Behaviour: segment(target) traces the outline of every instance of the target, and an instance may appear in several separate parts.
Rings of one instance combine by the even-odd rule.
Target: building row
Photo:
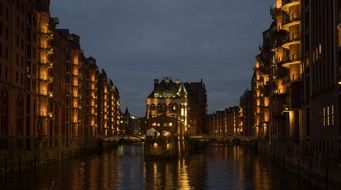
[[[57,26],[59,22],[58,18],[51,17],[49,8],[50,4],[49,0],[0,0],[0,109],[0,157],[4,157],[9,160],[26,157],[41,152],[55,152],[72,149],[73,150],[95,145],[98,137],[106,137],[124,132],[120,125],[120,99],[119,92],[104,70],[99,69],[94,58],[85,56],[80,45],[80,36],[70,33],[68,29],[58,29]]]
[[[208,120],[207,125],[209,129],[209,134],[215,137],[222,137],[240,134],[244,134],[244,130],[242,127],[242,108],[238,106],[234,106],[223,110],[220,110],[208,115]]]
[[[152,128],[158,132],[167,132],[168,134],[177,135],[179,139],[183,139],[187,135],[205,134],[209,131],[206,127],[207,111],[207,97],[205,85],[202,80],[199,82],[185,83],[180,80],[173,81],[170,77],[165,77],[160,81],[157,79],[154,80],[154,88],[151,94],[147,97],[146,104],[146,112],[147,130],[152,129]]]
[[[274,6],[270,9],[273,22],[263,34],[263,43],[260,48],[260,52],[256,57],[251,84],[251,90],[246,91],[241,99],[241,107],[245,107],[249,112],[244,122],[247,133],[255,136],[263,150],[277,154],[285,154],[300,158],[304,158],[314,155],[318,155],[336,161],[341,159],[341,121],[340,117],[341,109],[341,26],[341,0],[335,0],[322,1],[318,0],[276,0]]]
[[[325,1],[311,0],[276,0],[271,12],[274,21],[268,30],[263,33],[263,43],[258,56],[257,54],[251,85],[254,115],[253,124],[250,125],[254,133],[267,149],[274,151],[298,150],[297,152],[305,150],[305,154],[322,154],[337,158],[341,157],[341,125],[340,121],[341,98],[340,94],[341,34],[341,0],[335,0]]]

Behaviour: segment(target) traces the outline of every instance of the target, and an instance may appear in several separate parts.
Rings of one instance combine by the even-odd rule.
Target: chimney
[[[154,79],[154,89],[158,86],[159,82],[159,80],[158,79]]]

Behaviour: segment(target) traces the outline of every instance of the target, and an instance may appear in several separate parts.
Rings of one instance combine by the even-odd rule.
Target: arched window
[[[8,132],[9,108],[9,99],[8,94],[6,90],[2,90],[0,94],[0,100],[1,104],[0,109],[0,150],[3,149],[7,149],[8,147]]]
[[[160,107],[162,107],[161,104],[157,104],[157,107],[158,111],[161,111],[162,108]]]
[[[22,149],[23,147],[23,130],[24,106],[23,96],[20,93],[17,97],[16,108],[16,119],[17,123],[16,128],[17,146],[18,149]]]

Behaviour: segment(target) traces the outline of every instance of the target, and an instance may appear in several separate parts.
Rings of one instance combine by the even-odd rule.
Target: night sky
[[[271,20],[269,12],[274,0],[138,0],[51,0],[51,8],[52,16],[60,18],[59,28],[69,28],[71,32],[80,35],[82,47],[86,56],[96,57],[99,68],[104,68],[119,90],[121,97],[122,111],[128,105],[130,113],[140,116],[144,116],[145,110],[145,100],[152,90],[153,86],[153,79],[167,76],[184,81],[199,82],[203,77],[208,93],[209,112],[238,104],[240,97],[245,89],[249,88],[255,56],[259,52],[258,48],[261,43],[262,32],[270,26]]]

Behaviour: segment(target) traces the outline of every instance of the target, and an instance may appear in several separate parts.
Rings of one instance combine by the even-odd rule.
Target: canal
[[[296,175],[289,172],[266,159],[255,155],[248,149],[240,146],[212,144],[205,151],[191,155],[185,157],[177,160],[167,161],[150,161],[144,162],[143,157],[143,148],[142,144],[132,144],[128,145],[121,145],[114,149],[101,154],[88,156],[64,161],[39,167],[36,171],[29,171],[7,175],[7,178],[1,175],[0,184],[1,189],[32,189],[36,190],[59,189],[68,190],[66,189],[81,190],[85,189],[94,190],[107,190],[130,189],[134,190],[143,189],[147,190],[172,189],[215,189],[213,190],[226,189],[232,190],[255,189],[265,190],[276,189],[290,190],[297,189],[317,189],[305,181],[298,179]]]

